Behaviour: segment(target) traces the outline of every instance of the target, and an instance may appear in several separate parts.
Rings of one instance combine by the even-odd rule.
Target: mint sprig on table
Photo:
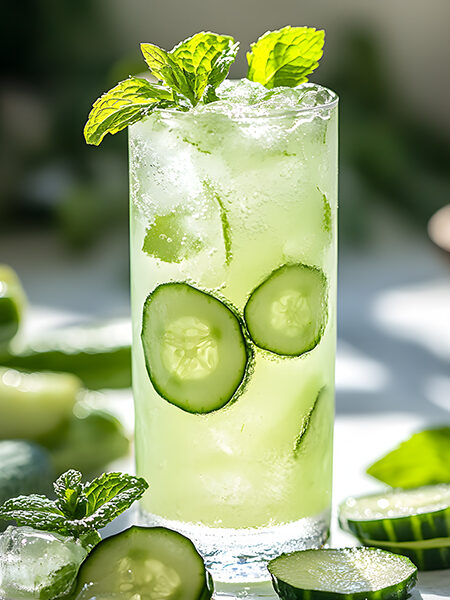
[[[200,32],[176,45],[170,52],[153,44],[141,43],[142,54],[156,82],[152,83],[146,79],[131,76],[117,85],[98,99],[94,104],[84,129],[84,136],[88,144],[99,145],[107,133],[114,134],[144,118],[154,110],[169,108],[185,112],[199,104],[206,104],[218,100],[216,90],[226,77],[239,49],[239,44],[230,36],[207,32]],[[260,83],[269,89],[279,86],[293,87],[308,80],[308,75],[316,68],[323,52],[324,32],[315,28],[287,26],[279,30],[266,33],[253,43],[247,57],[249,65],[247,79]]]
[[[144,479],[121,473],[106,473],[88,483],[83,483],[81,472],[69,470],[58,478],[54,485],[56,499],[52,500],[42,495],[21,496],[7,500],[0,508],[0,519],[15,520],[18,526],[28,526],[38,529],[76,538],[89,550],[101,540],[98,531],[112,521],[141,497],[149,486]]]
[[[367,469],[367,473],[373,477],[393,487],[408,488],[441,483],[450,483],[450,426],[419,431],[386,455],[378,460]]]

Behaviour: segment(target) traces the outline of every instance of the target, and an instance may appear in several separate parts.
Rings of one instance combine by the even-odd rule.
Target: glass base
[[[325,511],[316,516],[303,518],[297,521],[277,526],[252,529],[215,528],[165,519],[156,515],[139,510],[139,522],[144,525],[163,526],[178,531],[191,539],[202,556],[216,583],[217,595],[236,596],[244,598],[251,597],[273,596],[274,592],[270,585],[265,584],[270,578],[267,569],[267,562],[282,553],[320,547],[326,542],[329,534],[330,510]]]

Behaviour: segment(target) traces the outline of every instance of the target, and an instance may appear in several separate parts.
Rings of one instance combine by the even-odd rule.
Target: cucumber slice
[[[382,494],[376,494],[355,498],[349,497],[339,506],[339,518],[340,526],[360,538],[397,542],[419,540],[443,537],[450,537],[450,484],[441,484],[406,490],[397,490],[387,491]]]
[[[23,345],[13,344],[4,355],[0,357],[0,364],[15,368],[32,371],[39,371],[43,370],[72,373],[80,378],[85,386],[90,389],[115,388],[122,388],[131,386],[131,365],[130,328],[128,322],[112,321],[94,325],[66,327],[47,332],[45,338],[36,339]]]
[[[73,595],[74,600],[109,600],[116,597],[125,600],[135,600],[139,598],[143,600],[209,600],[213,594],[212,580],[205,568],[203,560],[190,540],[177,532],[162,527],[148,528],[134,526],[101,542],[94,549],[82,565],[78,577],[75,591]]]
[[[449,569],[450,567],[450,538],[438,538],[420,541],[404,542],[384,542],[369,540],[360,540],[365,545],[380,548],[390,552],[408,557],[417,567],[419,571]]]
[[[0,505],[8,499],[22,495],[26,495],[34,493],[41,494],[46,494],[50,492],[54,478],[54,474],[49,455],[45,449],[34,443],[21,440],[6,440],[0,442]],[[0,531],[4,522],[0,520]]]
[[[416,582],[417,570],[408,558],[373,548],[342,548],[299,551],[282,555],[269,562],[268,567],[276,593],[284,600],[342,600],[344,596],[348,600],[399,600],[408,597],[409,592]]]
[[[0,265],[0,347],[7,345],[11,339],[15,336],[19,329],[22,314],[25,302],[25,296],[20,282],[15,272],[11,268],[6,265]]]
[[[25,373],[12,369],[0,367],[0,439],[9,439],[16,438],[32,440],[38,440],[47,436],[55,431],[70,419],[72,415],[72,410],[81,387],[81,383],[78,378],[70,374],[45,372],[39,373]]]
[[[169,402],[190,413],[207,413],[220,409],[230,401],[241,386],[247,373],[250,354],[239,319],[230,308],[211,295],[197,289],[186,283],[167,283],[159,286],[146,298],[143,311],[142,341],[148,373],[156,392]]]
[[[327,282],[323,271],[318,268],[300,264],[285,265],[272,272],[270,276],[253,291],[245,306],[244,317],[251,337],[255,344],[261,348],[282,356],[299,356],[313,349],[319,342],[323,334],[327,319]]]

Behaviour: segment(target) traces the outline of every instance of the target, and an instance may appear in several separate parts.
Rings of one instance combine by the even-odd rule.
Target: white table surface
[[[336,402],[334,498],[335,507],[346,495],[363,493],[380,489],[380,484],[363,473],[366,467],[416,430],[432,425],[450,423],[450,261],[439,254],[426,240],[394,227],[384,232],[382,242],[368,250],[343,250],[340,260],[337,369],[336,374]],[[128,314],[127,266],[128,258],[126,241],[107,240],[80,261],[63,252],[56,241],[40,235],[16,237],[3,237],[0,241],[0,261],[11,264],[23,279],[32,307],[26,328],[31,331],[97,317],[124,316]],[[450,597],[450,571],[421,573],[415,599],[440,600]],[[133,425],[131,392],[108,392],[107,402],[120,416],[130,431]],[[334,517],[331,543],[335,546],[354,544],[354,538],[339,531]],[[109,534],[133,519],[133,513],[128,513],[106,530]],[[130,467],[130,461],[115,466]]]

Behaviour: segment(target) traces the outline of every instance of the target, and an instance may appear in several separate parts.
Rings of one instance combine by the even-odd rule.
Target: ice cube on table
[[[79,568],[87,553],[80,543],[72,538],[66,537],[53,533],[39,531],[29,527],[18,527],[10,526],[0,536],[0,600],[26,600],[30,599],[51,600],[70,591],[72,585]]]

